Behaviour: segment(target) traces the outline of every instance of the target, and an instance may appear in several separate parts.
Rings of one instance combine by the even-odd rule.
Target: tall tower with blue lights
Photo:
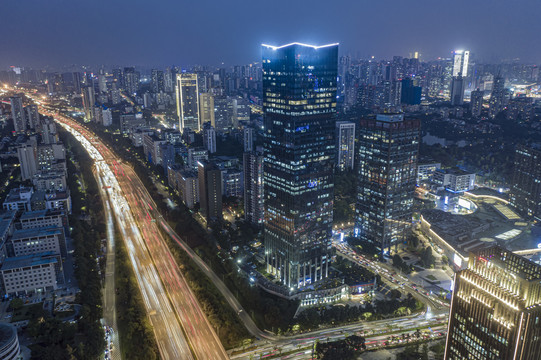
[[[291,293],[328,277],[331,251],[331,236],[333,213],[333,168],[335,160],[334,130],[336,121],[336,108],[338,44],[316,46],[298,43],[292,43],[281,46],[262,45],[264,129],[264,240],[267,271],[275,276]]]

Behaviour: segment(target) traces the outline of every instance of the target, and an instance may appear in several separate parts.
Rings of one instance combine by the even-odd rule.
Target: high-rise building
[[[254,129],[249,127],[245,127],[243,130],[243,138],[244,152],[250,152],[254,150]]]
[[[354,167],[354,155],[355,133],[355,123],[346,121],[336,121],[336,139],[337,161],[337,166],[338,170],[343,171],[355,168]]]
[[[172,93],[175,91],[176,77],[176,70],[169,68],[167,68],[164,73],[164,91],[167,93]]]
[[[11,110],[11,114],[13,121],[14,131],[18,133],[24,133],[27,129],[27,123],[24,111],[23,106],[22,98],[18,96],[13,96],[15,97],[10,97]]]
[[[139,89],[140,75],[140,73],[136,71],[134,67],[126,67],[124,68],[123,77],[123,82],[124,88],[129,95],[132,96],[137,93]]]
[[[253,224],[262,225],[264,216],[264,208],[263,201],[264,197],[263,188],[263,155],[256,152],[245,152],[243,156],[244,188],[244,206],[245,220]]]
[[[111,109],[106,108],[102,108],[102,120],[103,126],[107,127],[112,125],[112,114]]]
[[[199,132],[201,128],[199,113],[199,94],[197,78],[196,74],[182,73],[177,75],[176,90],[177,108],[177,112],[179,119],[179,129],[182,133],[185,128],[190,129],[194,131]]]
[[[453,52],[453,64],[451,86],[451,105],[462,105],[464,102],[464,94],[466,82],[466,78],[468,73],[469,55],[469,51],[458,50]]]
[[[469,256],[468,268],[460,271],[455,276],[444,360],[480,359],[498,359],[531,360],[538,359],[541,352],[541,266],[503,248],[497,246],[483,249]]]
[[[95,118],[94,117],[95,95],[93,86],[86,86],[82,88],[83,107],[85,115],[85,120],[87,121],[91,121]]]
[[[154,93],[158,93],[165,90],[164,83],[164,72],[160,70],[154,69],[152,69],[151,74],[151,91]]]
[[[541,150],[539,146],[535,147],[528,147],[521,145],[517,145],[515,152],[514,168],[512,181],[509,198],[510,204],[518,210],[522,214],[526,216],[541,219]]]
[[[36,173],[38,168],[37,163],[38,163],[37,146],[37,142],[34,138],[21,145],[17,149],[17,153],[20,165],[21,175],[21,180],[27,180],[31,179]]]
[[[471,103],[470,101],[471,108],[471,112],[473,117],[476,118],[480,117],[483,107],[483,91],[482,91],[478,89],[471,92]]]
[[[264,142],[264,202],[265,206],[264,225],[264,242],[267,271],[275,276],[291,293],[328,277],[331,258],[331,233],[332,221],[335,149],[334,133],[335,129],[337,78],[338,44],[318,46],[294,43],[282,46],[263,45],[263,102],[265,135]]]
[[[401,81],[401,103],[409,105],[417,105],[421,103],[422,87],[418,86],[415,86],[413,81],[410,77]]]
[[[215,120],[215,127],[217,131],[221,133],[229,131],[233,125],[233,104],[232,99],[226,96],[217,96],[214,98]]]
[[[356,221],[354,235],[361,240],[371,243],[383,252],[390,251],[391,246],[405,240],[411,228],[413,211],[413,200],[416,183],[417,163],[420,135],[420,121],[416,119],[404,119],[403,114],[379,114],[374,118],[365,118],[360,120],[358,135],[356,163],[357,167],[357,190]]]
[[[211,93],[201,93],[199,96],[199,103],[200,111],[199,111],[201,119],[201,124],[210,123],[211,126],[215,127],[215,119],[214,98]]]
[[[505,88],[505,78],[499,74],[494,78],[493,89],[489,101],[489,116],[491,119],[495,118],[497,114],[504,110],[504,109],[507,104],[507,99],[506,95],[507,95]]]
[[[209,124],[211,123],[206,123],[203,128],[203,140],[205,148],[207,149],[210,154],[212,154],[216,152],[216,132],[214,128]]]
[[[39,125],[39,117],[38,106],[34,104],[30,104],[32,105],[29,105],[24,108],[26,117],[27,124],[30,129],[36,129]]]
[[[208,223],[214,220],[222,220],[222,172],[216,165],[202,160],[197,162],[198,171],[200,210]]]

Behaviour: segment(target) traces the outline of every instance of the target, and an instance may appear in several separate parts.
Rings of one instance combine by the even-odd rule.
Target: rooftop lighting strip
[[[298,45],[306,47],[310,47],[314,49],[318,49],[328,47],[334,46],[338,46],[339,44],[340,43],[335,43],[318,46],[307,44],[297,42],[293,42],[285,45],[280,46],[276,46],[265,44],[260,44],[263,46],[275,50],[287,47],[294,45]]]

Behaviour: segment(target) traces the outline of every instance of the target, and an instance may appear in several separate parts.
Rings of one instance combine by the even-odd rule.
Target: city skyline
[[[332,7],[326,7],[322,1],[287,4],[289,11],[284,12],[280,3],[275,3],[273,7],[245,6],[240,1],[235,4],[182,4],[182,11],[193,14],[179,22],[177,17],[179,4],[165,2],[160,6],[119,2],[105,4],[98,1],[89,10],[85,5],[58,1],[44,8],[26,3],[4,4],[5,13],[25,13],[24,21],[19,21],[17,16],[6,17],[0,26],[0,32],[9,33],[0,40],[0,47],[7,50],[0,61],[0,68],[11,66],[52,66],[122,64],[157,66],[202,64],[207,65],[231,65],[258,61],[260,54],[259,43],[282,44],[294,41],[313,43],[341,42],[341,53],[361,57],[389,58],[395,55],[407,56],[417,50],[425,59],[452,56],[450,49],[471,49],[473,57],[485,62],[519,58],[524,62],[538,62],[541,58],[541,52],[527,46],[540,29],[534,17],[540,4],[532,0],[516,4],[503,1],[492,2],[489,9],[486,4],[463,1],[441,4],[422,0],[416,7],[394,0],[382,4],[370,4],[341,2]],[[278,23],[295,24],[286,31],[276,27]],[[142,27],[137,20],[145,15],[148,25]],[[531,31],[524,31],[522,23],[532,23]],[[328,19],[316,26],[314,20],[324,16]],[[404,33],[404,28],[408,28],[407,37],[395,35]],[[205,31],[196,30],[205,23]],[[511,21],[520,16],[521,22]],[[245,26],[231,26],[240,23]]]

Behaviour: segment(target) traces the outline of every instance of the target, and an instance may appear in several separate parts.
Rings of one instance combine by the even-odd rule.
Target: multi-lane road
[[[227,359],[228,357],[218,337],[207,319],[169,250],[165,241],[159,230],[157,221],[150,214],[155,208],[146,189],[132,169],[124,164],[92,133],[75,121],[51,110],[42,109],[43,113],[53,116],[58,123],[72,133],[80,141],[96,163],[98,171],[106,186],[114,216],[126,245],[156,337],[162,358],[167,359]]]

